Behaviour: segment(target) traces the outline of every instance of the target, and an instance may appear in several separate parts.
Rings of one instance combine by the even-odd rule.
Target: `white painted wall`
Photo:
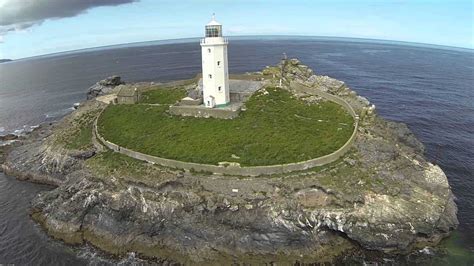
[[[222,37],[208,37],[202,40],[201,39],[202,55],[203,91],[203,98],[205,99],[210,96],[214,97],[216,106],[228,104],[230,102],[229,89],[228,67],[227,50],[228,40]]]

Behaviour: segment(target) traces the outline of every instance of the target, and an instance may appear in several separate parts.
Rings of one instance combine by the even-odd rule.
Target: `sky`
[[[216,19],[223,24],[224,35],[231,36],[256,35],[301,35],[364,38],[413,42],[443,45],[474,49],[474,0],[343,0],[252,0],[93,0],[0,0],[0,58],[16,59],[59,52],[95,47],[135,42],[200,37],[204,34],[204,25],[210,20],[212,13],[216,13]]]

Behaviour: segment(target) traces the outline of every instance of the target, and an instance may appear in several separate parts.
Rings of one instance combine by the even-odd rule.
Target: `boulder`
[[[294,58],[292,59],[290,59],[290,64],[294,66],[301,64],[300,63],[300,61],[298,59]]]
[[[370,101],[366,98],[362,96],[357,96],[357,100],[363,104],[364,106],[368,106],[370,105]]]
[[[112,76],[98,82],[98,84],[102,85],[103,86],[117,86],[125,83],[121,81],[121,77],[119,76]]]
[[[126,83],[122,81],[120,76],[112,76],[98,82],[89,88],[87,95],[87,99],[89,100],[101,95],[107,94],[108,93],[117,86],[121,85]]]

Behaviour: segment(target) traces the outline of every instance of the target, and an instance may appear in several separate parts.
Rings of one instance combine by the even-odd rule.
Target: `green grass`
[[[162,182],[166,182],[168,180],[176,178],[176,170],[150,164],[110,150],[106,150],[106,151],[99,153],[86,161],[86,165],[94,174],[94,178],[108,182],[112,176],[120,182],[116,185],[124,185],[129,182],[140,183],[150,187],[159,186]]]
[[[180,88],[172,88],[174,89],[166,88],[158,88],[148,91],[142,93],[142,97],[141,98],[140,103],[155,104],[173,104],[175,103],[186,96],[186,92],[184,89]]]
[[[71,136],[71,138],[66,141],[66,148],[71,149],[78,149],[76,150],[86,149],[92,147],[92,122],[91,122],[84,125],[75,132],[76,133]]]
[[[104,176],[109,176],[115,173],[122,173],[135,176],[144,176],[145,174],[146,167],[144,167],[146,163],[127,156],[119,153],[116,153],[110,150],[100,153],[87,161],[87,166],[94,168],[96,172]]]
[[[124,105],[112,105],[108,107],[99,119],[99,131],[108,140],[130,149],[157,156],[191,162],[214,164],[224,161],[231,161],[238,162],[244,166],[281,164],[301,161],[310,159],[331,153],[339,148],[348,140],[353,130],[353,118],[341,107],[334,103],[327,101],[316,104],[309,104],[292,96],[290,92],[281,89],[267,88],[268,95],[258,92],[251,97],[246,104],[247,111],[241,113],[237,119],[229,120],[173,116],[167,113],[168,106]],[[239,159],[232,158],[232,154],[239,157]]]
[[[63,129],[59,130],[55,133],[54,140],[56,144],[68,149],[77,150],[86,150],[93,147],[92,140],[92,128],[93,122],[97,116],[100,110],[93,110],[83,114],[71,121],[71,122],[67,129]]]

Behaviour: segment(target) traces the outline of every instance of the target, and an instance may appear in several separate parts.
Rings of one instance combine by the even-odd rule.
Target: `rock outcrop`
[[[89,101],[84,104],[77,110],[56,124],[47,125],[43,125],[33,131],[27,136],[20,139],[21,145],[16,143],[11,147],[7,147],[8,155],[6,162],[2,166],[3,170],[10,175],[15,176],[19,179],[54,185],[59,185],[66,179],[69,174],[82,168],[84,160],[91,157],[95,154],[95,147],[89,147],[80,150],[69,147],[65,144],[65,140],[70,138],[70,134],[77,130],[77,121],[83,117],[87,117],[92,123],[93,116],[89,116],[90,113],[99,110],[104,107],[103,103],[96,101]]]
[[[121,80],[121,77],[117,76],[112,76],[98,82],[89,88],[87,95],[87,100],[89,100],[101,95],[103,95],[111,92],[115,87],[126,83]]]
[[[0,141],[7,141],[16,140],[18,139],[18,135],[12,134],[8,134],[4,135],[0,135]]]
[[[272,261],[293,262],[329,262],[348,251],[369,250],[390,254],[405,253],[436,244],[457,226],[456,208],[447,178],[441,169],[424,158],[422,145],[404,124],[388,122],[378,117],[368,100],[358,96],[341,82],[327,77],[318,76],[296,59],[284,63],[288,68],[285,73],[280,67],[266,68],[262,73],[277,85],[282,78],[287,89],[293,90],[292,84],[296,82],[340,96],[352,105],[357,112],[364,113],[360,121],[358,134],[351,151],[341,161],[306,171],[283,175],[252,178],[199,174],[163,168],[106,151],[101,152],[95,148],[73,151],[57,143],[58,136],[83,113],[103,108],[102,104],[89,103],[84,105],[56,126],[39,130],[8,152],[3,168],[7,173],[37,181],[57,184],[57,189],[39,194],[32,204],[32,217],[44,226],[48,233],[69,243],[80,244],[86,242],[113,254],[120,255],[133,251],[142,256],[187,263],[227,263],[237,260],[259,263]]]

